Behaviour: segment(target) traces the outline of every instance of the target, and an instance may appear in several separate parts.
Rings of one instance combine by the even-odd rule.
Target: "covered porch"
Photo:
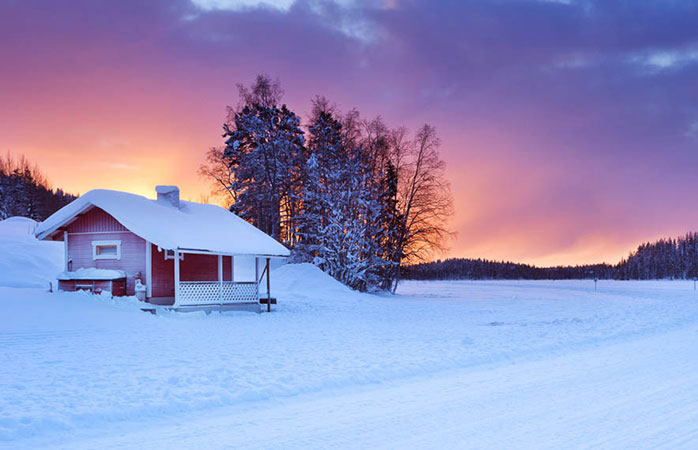
[[[267,310],[270,310],[271,299],[270,284],[270,263],[273,256],[263,255],[239,255],[216,253],[202,250],[186,249],[167,250],[149,244],[150,253],[146,255],[146,279],[152,281],[146,285],[146,301],[150,304],[169,307],[179,310],[189,310],[234,309],[237,305],[243,309],[260,308],[260,303],[267,303]]]

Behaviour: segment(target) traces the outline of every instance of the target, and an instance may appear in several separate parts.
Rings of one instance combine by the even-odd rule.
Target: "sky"
[[[251,84],[260,72],[278,78],[285,89],[284,102],[306,119],[313,96],[324,95],[343,109],[357,108],[367,119],[380,115],[388,125],[415,128],[426,122],[436,127],[454,198],[455,214],[450,225],[457,234],[445,256],[510,260],[544,265],[616,262],[642,242],[698,229],[698,1],[543,0],[408,1],[396,0],[239,0],[65,1],[0,0],[0,151],[23,154],[36,161],[55,186],[80,194],[94,188],[118,189],[153,196],[155,184],[178,184],[184,198],[198,200],[210,190],[197,171],[208,148],[220,145],[226,105],[237,105],[236,83]]]

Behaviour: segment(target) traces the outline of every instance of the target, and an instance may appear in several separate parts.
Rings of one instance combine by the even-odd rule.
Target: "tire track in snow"
[[[136,448],[196,448],[200,450],[230,448],[302,449],[313,448],[627,448],[695,448],[698,444],[698,356],[694,343],[698,327],[693,325],[686,328],[598,348],[572,351],[566,354],[530,362],[507,364],[480,370],[457,370],[424,379],[381,384],[369,388],[351,389],[208,411],[205,416],[182,416],[170,421],[154,421],[138,429],[96,430],[97,436],[85,436],[59,443],[55,448],[99,448],[117,450]],[[45,446],[54,449],[54,442]]]

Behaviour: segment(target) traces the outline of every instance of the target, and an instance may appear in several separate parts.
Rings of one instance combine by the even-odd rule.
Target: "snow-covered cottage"
[[[89,289],[93,291],[108,290],[114,295],[133,295],[138,291],[145,294],[145,301],[158,305],[169,305],[176,308],[205,307],[246,303],[260,304],[260,281],[264,289],[268,287],[270,258],[286,258],[290,253],[283,245],[249,223],[219,206],[179,200],[179,189],[175,186],[156,186],[157,201],[130,193],[106,190],[91,190],[55,213],[37,227],[35,231],[37,239],[65,241],[65,271],[59,275],[59,290]]]

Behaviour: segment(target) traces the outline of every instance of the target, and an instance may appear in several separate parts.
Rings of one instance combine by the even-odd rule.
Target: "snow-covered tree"
[[[325,264],[324,249],[326,245],[325,240],[329,238],[323,230],[327,223],[328,212],[334,203],[339,201],[334,197],[340,187],[342,178],[347,176],[345,163],[348,156],[342,141],[342,125],[333,115],[332,109],[324,98],[316,98],[314,102],[313,113],[308,129],[307,157],[301,177],[302,186],[301,191],[302,207],[298,215],[298,241],[294,250],[295,260],[313,262],[324,269]]]
[[[265,95],[268,78],[260,77],[252,91],[262,93],[255,96],[248,96],[242,109],[233,115],[232,123],[224,125],[225,148],[222,155],[231,171],[231,183],[227,188],[235,199],[230,209],[279,241],[287,241],[291,239],[288,230],[294,226],[291,220],[294,216],[288,212],[298,197],[293,190],[298,184],[298,169],[303,153],[304,140],[299,118],[286,105],[278,106],[270,103],[270,97]],[[241,89],[241,97],[246,92]]]
[[[0,156],[0,220],[13,216],[19,216],[28,217],[38,221],[44,220],[54,212],[72,201],[76,197],[65,193],[61,189],[56,190],[52,189],[47,179],[35,164],[30,163],[28,159],[22,156],[17,159],[8,153],[5,157]]]
[[[224,125],[225,148],[210,150],[200,172],[211,178],[219,192],[224,188],[231,210],[291,248],[294,261],[312,262],[348,286],[361,290],[395,289],[401,264],[425,258],[432,250],[441,248],[447,233],[444,222],[451,210],[450,194],[443,175],[443,163],[438,155],[438,140],[432,127],[424,126],[411,141],[405,128],[390,130],[380,118],[365,121],[355,109],[343,115],[323,97],[316,98],[307,128],[307,147],[298,117],[284,105],[278,107],[283,93],[279,83],[260,75],[252,88],[238,86],[240,103],[236,109],[229,109],[228,122]]]

